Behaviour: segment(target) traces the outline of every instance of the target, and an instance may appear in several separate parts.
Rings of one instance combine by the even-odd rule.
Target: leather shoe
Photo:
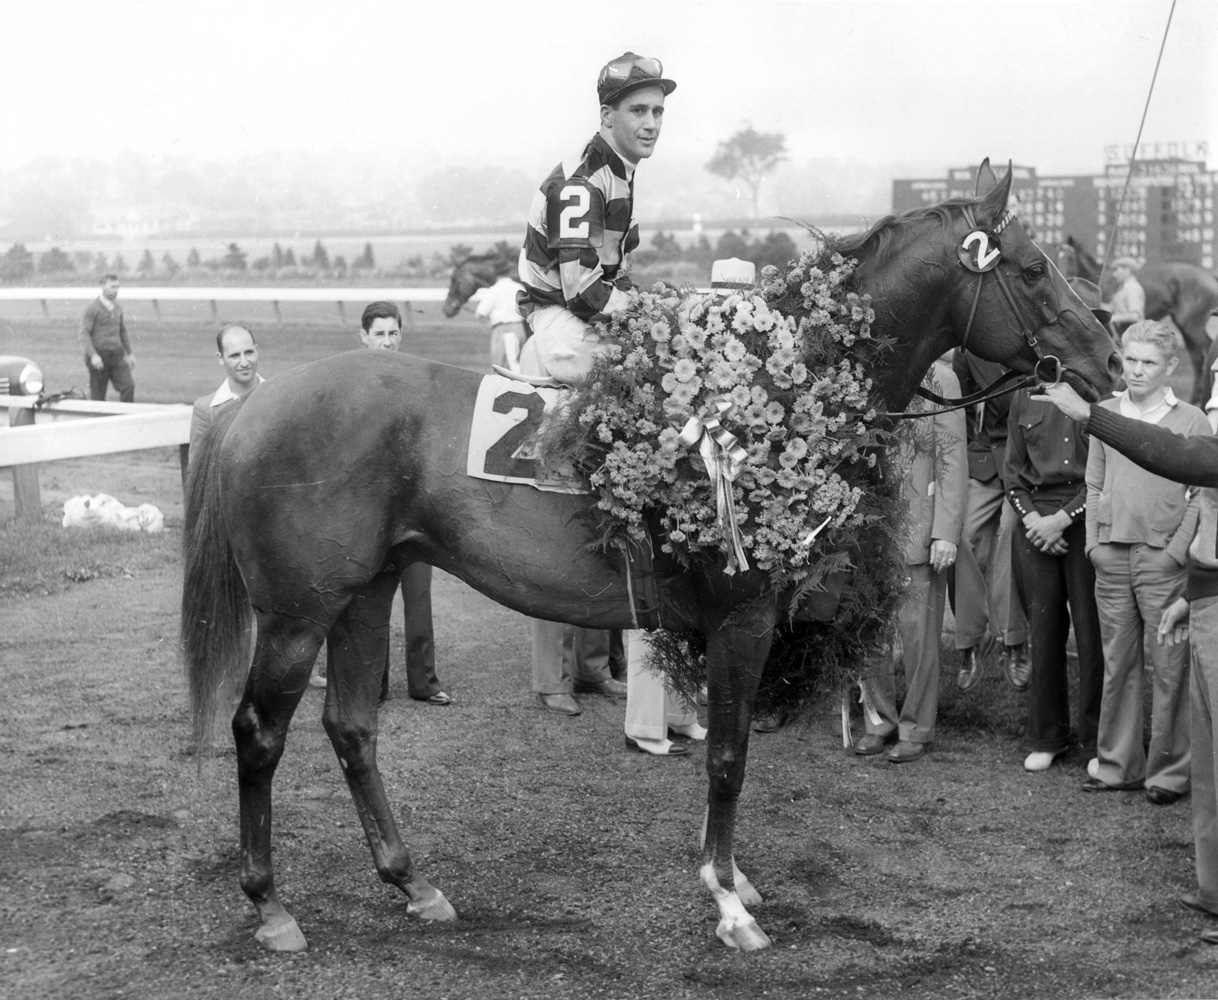
[[[979,655],[978,648],[974,646],[961,651],[961,663],[956,681],[958,689],[964,692],[970,691],[983,679],[985,671],[985,658]]]
[[[1097,777],[1088,776],[1082,783],[1081,787],[1084,792],[1129,791],[1140,790],[1144,783],[1140,781],[1114,784],[1110,784]]]
[[[432,695],[425,697],[412,699],[434,706],[447,706],[452,704],[453,699],[449,694],[441,690]]]
[[[1146,786],[1146,797],[1152,804],[1164,806],[1174,804],[1182,798],[1184,793],[1167,789],[1157,786]]]
[[[616,698],[627,698],[627,685],[623,682],[611,679],[592,682],[576,682],[573,689],[579,693],[586,693],[599,694]]]
[[[1032,666],[1026,643],[1021,643],[1014,645],[1004,646],[1000,658],[1000,664],[1009,683],[1016,691],[1025,691],[1029,685]]]
[[[1190,892],[1181,895],[1178,899],[1181,905],[1188,909],[1211,916],[1218,917],[1218,910],[1212,909],[1201,902],[1196,892]]]
[[[881,753],[889,742],[890,736],[871,733],[866,733],[854,744],[853,751],[856,755],[869,756]]]
[[[688,747],[680,743],[674,743],[666,739],[660,740],[635,739],[627,735],[625,739],[625,744],[628,749],[657,756],[679,756],[688,754]]]
[[[923,756],[926,748],[925,744],[900,740],[886,755],[888,760],[895,763],[911,762]]]
[[[309,687],[317,689],[325,689],[327,686],[327,679],[326,674],[322,671],[314,670],[311,674],[309,680]]]
[[[1207,944],[1218,944],[1218,928],[1208,928],[1200,932],[1199,937],[1200,941]]]
[[[541,694],[539,697],[545,709],[555,713],[570,716],[579,716],[582,712],[582,708],[579,703],[572,695],[561,693],[559,694]]]

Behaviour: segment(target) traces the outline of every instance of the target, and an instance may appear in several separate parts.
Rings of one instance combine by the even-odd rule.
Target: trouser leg
[[[1026,642],[1028,638],[1028,618],[1026,600],[1013,584],[1013,538],[1022,531],[1018,516],[1008,503],[1003,502],[987,582],[991,613],[991,630],[1005,645],[1012,646]]]
[[[1028,691],[1028,713],[1024,741],[1032,751],[1058,753],[1069,747],[1070,723],[1065,649],[1069,630],[1066,588],[1059,557],[1048,555],[1035,548],[1021,528],[1014,535],[1014,569],[1027,602],[1031,629],[1036,638],[1031,651],[1032,670]]]
[[[106,368],[98,369],[86,362],[89,377],[90,393],[90,400],[101,401],[105,400],[109,381],[109,376]]]
[[[1199,899],[1206,906],[1218,912],[1218,795],[1215,790],[1218,773],[1218,730],[1216,726],[1215,705],[1218,701],[1218,598],[1212,597],[1191,602],[1190,614],[1191,675],[1190,682],[1192,761],[1192,799],[1196,873]]]
[[[1103,647],[1095,601],[1095,570],[1085,552],[1085,523],[1077,520],[1062,535],[1068,546],[1062,565],[1068,598],[1070,619],[1073,626],[1078,657],[1078,740],[1084,761],[1095,755],[1096,740],[1102,699],[1104,671]]]
[[[573,657],[568,671],[576,682],[593,683],[611,679],[610,665],[610,639],[609,630],[567,626],[571,631],[569,646]]]
[[[126,403],[134,402],[134,390],[135,386],[133,374],[126,360],[122,358],[109,365],[109,377],[119,395],[120,401]]]
[[[1143,623],[1134,592],[1130,545],[1100,543],[1092,552],[1091,557],[1095,570],[1095,599],[1103,647],[1104,670],[1101,706],[1097,736],[1098,777],[1110,786],[1145,780],[1146,762],[1143,744]]]
[[[908,567],[912,580],[902,605],[899,626],[901,636],[906,680],[906,695],[901,708],[898,726],[900,740],[916,743],[927,743],[933,740],[939,691],[940,659],[940,639],[943,618],[946,577],[926,564]]]
[[[987,571],[991,564],[998,512],[994,502],[994,495],[1002,503],[1002,491],[991,484],[969,479],[968,496],[960,543],[951,577],[952,598],[955,621],[955,649],[966,649],[980,645],[989,624],[987,610]]]
[[[435,671],[435,650],[431,595],[432,567],[426,563],[414,562],[401,572],[401,589],[404,607],[405,645],[405,664],[410,698],[426,699],[442,690]]]
[[[1146,784],[1185,794],[1190,788],[1190,755],[1188,681],[1189,661],[1187,644],[1168,647],[1151,639],[1149,653],[1153,684],[1150,746],[1146,768]],[[1185,592],[1186,572],[1164,549],[1141,545],[1135,547],[1133,554],[1134,590],[1146,631],[1153,636],[1164,610]]]
[[[564,654],[564,630],[569,628],[561,623],[534,619],[532,628],[533,634],[533,657],[532,690],[539,694],[570,694],[572,690],[572,679],[567,669]]]

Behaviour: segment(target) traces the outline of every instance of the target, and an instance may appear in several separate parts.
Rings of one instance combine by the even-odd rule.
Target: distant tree
[[[355,258],[352,264],[352,268],[356,270],[371,270],[375,269],[375,264],[371,242],[366,242],[363,251],[359,257]]]
[[[659,231],[653,239],[652,245],[659,260],[681,260],[682,251],[673,234]]]
[[[167,275],[171,277],[177,274],[180,269],[180,266],[168,251],[163,255],[161,265],[162,269]]]
[[[696,242],[686,251],[684,256],[686,260],[704,267],[709,267],[715,258],[715,251],[705,234],[701,234]]]
[[[247,267],[247,254],[241,250],[238,244],[234,242],[227,245],[226,249],[226,253],[221,262],[221,266],[227,269],[244,271]]]
[[[188,254],[186,262],[187,267],[195,268],[201,266],[201,258],[196,247],[192,247]]]
[[[746,235],[737,233],[729,229],[721,236],[715,249],[715,259],[724,259],[733,257],[747,260],[751,259],[749,242]]]
[[[785,136],[781,133],[760,133],[750,125],[720,144],[715,155],[705,166],[708,171],[729,180],[740,178],[748,185],[751,193],[752,218],[759,219],[759,190],[765,175],[773,171],[777,164],[787,159]]]
[[[284,265],[284,253],[279,243],[275,241],[270,256],[270,264],[277,270]]]
[[[87,271],[91,269],[93,262],[93,255],[87,251],[75,251],[72,255],[72,260],[76,270],[80,270]]]
[[[250,269],[257,272],[264,272],[272,268],[272,259],[270,255],[257,258],[250,265]]]
[[[345,275],[347,271],[347,264],[344,255],[336,255],[331,263],[331,270],[337,273],[340,277]]]
[[[116,254],[108,269],[119,275],[125,274],[129,269],[127,264],[121,253]]]
[[[293,267],[298,266],[294,252],[290,247],[283,254],[282,267]]]
[[[146,249],[137,267],[137,274],[144,275],[151,275],[155,270],[155,263],[150,250]]]
[[[69,273],[75,270],[72,258],[57,247],[53,247],[41,256],[38,262],[39,273],[48,274]]]
[[[17,282],[27,280],[35,271],[35,261],[32,253],[20,242],[14,242],[0,260],[0,280],[8,282]]]
[[[99,251],[94,258],[92,269],[99,275],[103,274],[110,270],[110,264],[105,254]]]
[[[319,239],[315,244],[310,263],[314,267],[321,270],[329,270],[331,266],[328,253]]]
[[[790,261],[798,258],[799,252],[794,242],[787,233],[778,231],[771,231],[764,239],[754,243],[751,249],[751,258],[759,269],[769,264],[782,269]]]

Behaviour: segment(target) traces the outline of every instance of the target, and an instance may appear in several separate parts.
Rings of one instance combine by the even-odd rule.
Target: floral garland
[[[876,447],[881,441],[866,370],[888,347],[872,336],[871,297],[848,290],[856,262],[835,253],[804,254],[783,271],[767,266],[759,291],[680,296],[664,286],[630,292],[630,305],[599,329],[609,346],[569,405],[581,428],[542,442],[543,462],[556,465],[590,446],[599,452],[590,479],[607,536],[623,530],[642,538],[649,517],[658,518],[665,550],[684,560],[721,553],[733,572],[731,520],[739,530],[735,541],[751,566],[770,573],[779,587],[818,585],[825,575],[812,569],[824,561],[826,539],[833,550],[847,549],[876,513],[860,502],[875,473]],[[704,472],[690,446],[701,429],[705,438],[715,429],[720,444],[713,447],[725,494],[717,503],[714,470],[703,440]],[[735,508],[726,516],[723,500]]]

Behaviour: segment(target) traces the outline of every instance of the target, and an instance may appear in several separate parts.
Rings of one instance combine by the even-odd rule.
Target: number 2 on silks
[[[518,457],[519,448],[540,426],[544,413],[545,402],[540,394],[509,391],[495,397],[492,408],[495,413],[509,414],[518,409],[525,410],[525,417],[509,428],[491,445],[486,449],[483,470],[487,475],[500,476],[516,479],[535,479],[538,465],[536,458]]]
[[[595,205],[600,195],[584,183],[568,183],[549,199],[547,224],[550,247],[576,247],[600,246],[603,240],[603,230],[602,213],[595,210]]]
[[[958,250],[959,259],[966,268],[976,273],[982,273],[992,270],[1001,259],[1001,250],[997,235],[988,229],[978,228],[967,234]]]

